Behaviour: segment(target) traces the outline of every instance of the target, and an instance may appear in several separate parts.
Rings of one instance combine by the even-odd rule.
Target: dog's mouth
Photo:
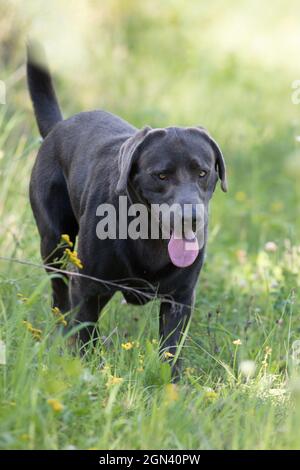
[[[198,256],[200,249],[198,240],[195,232],[191,230],[186,233],[183,226],[183,234],[176,236],[174,230],[171,233],[171,237],[168,243],[168,253],[171,261],[176,267],[183,268],[187,267],[193,264]],[[151,208],[151,203],[145,198],[144,198],[147,205]],[[192,228],[194,229],[194,225]]]
[[[173,231],[170,239],[168,243],[168,250],[169,256],[173,264],[177,267],[183,268],[192,265],[195,261],[198,255],[200,250],[198,241],[196,235],[192,230],[190,232],[180,237],[175,235]]]

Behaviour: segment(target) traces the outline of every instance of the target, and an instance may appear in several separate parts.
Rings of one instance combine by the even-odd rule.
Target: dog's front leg
[[[73,337],[74,341],[79,341],[79,345],[82,347],[90,342],[95,343],[98,337],[96,325],[101,311],[114,294],[108,291],[102,294],[97,291],[96,293],[92,290],[86,281],[78,278],[72,278],[70,285],[70,293],[72,313],[73,317],[69,327],[77,326],[86,323]],[[81,350],[84,351],[85,347]]]
[[[173,381],[177,381],[180,377],[180,365],[181,359],[177,358],[175,361],[177,349],[181,341],[184,341],[184,334],[190,320],[194,301],[194,291],[189,291],[184,295],[176,296],[175,295],[171,302],[166,300],[161,302],[159,321],[160,347],[160,350],[162,357],[172,364],[172,377]]]

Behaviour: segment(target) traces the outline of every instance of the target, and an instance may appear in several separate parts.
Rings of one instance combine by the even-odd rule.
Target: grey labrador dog
[[[41,239],[41,255],[46,265],[55,263],[63,255],[64,247],[57,250],[62,234],[68,234],[73,244],[78,243],[78,255],[84,267],[78,271],[85,276],[70,276],[69,282],[62,278],[52,278],[53,304],[63,312],[75,311],[72,324],[87,322],[78,334],[78,341],[83,345],[97,338],[96,322],[102,309],[117,291],[122,291],[127,303],[144,304],[154,297],[161,299],[159,323],[159,332],[162,355],[172,362],[172,372],[174,379],[179,377],[179,361],[174,361],[176,350],[190,318],[194,300],[195,287],[203,262],[207,236],[208,206],[219,178],[223,192],[227,190],[226,171],[223,156],[219,147],[206,130],[200,127],[169,127],[161,129],[152,129],[148,126],[140,130],[113,114],[100,110],[79,113],[68,119],[63,120],[47,65],[38,62],[33,49],[28,48],[27,72],[28,84],[37,122],[43,141],[33,168],[30,185],[30,201]],[[96,234],[98,219],[96,215],[98,206],[107,202],[115,206],[118,217],[119,195],[127,195],[130,204],[143,202],[148,208],[153,204],[177,204],[181,207],[185,204],[202,204],[204,208],[204,242],[201,247],[196,243],[189,254],[187,248],[188,241],[184,237],[175,241],[172,233],[169,239],[125,239],[115,238],[99,239]],[[100,279],[107,282],[97,282],[89,277]],[[190,217],[194,218],[195,214],[192,209]]]

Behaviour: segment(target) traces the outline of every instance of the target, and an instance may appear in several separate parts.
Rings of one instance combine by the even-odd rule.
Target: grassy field
[[[41,2],[28,2],[29,7],[24,13],[21,2],[9,1],[5,18],[0,20],[2,80],[7,84],[6,104],[0,106],[0,449],[295,449],[300,447],[300,335],[299,296],[300,274],[299,206],[300,149],[296,137],[300,132],[300,108],[291,102],[292,82],[300,76],[296,17],[300,15],[296,1],[274,1],[272,15],[258,2],[211,2],[205,6],[194,0],[187,10],[183,1],[147,2],[105,0],[100,9],[87,0],[85,15],[77,13],[78,27],[61,19],[72,15],[67,2],[54,2],[43,17]],[[184,374],[178,386],[170,385],[168,368],[160,363],[158,355],[158,303],[154,302],[145,307],[123,306],[118,294],[104,310],[99,326],[107,340],[83,360],[71,355],[59,330],[59,318],[52,313],[49,279],[40,267],[21,264],[17,260],[40,264],[39,241],[28,200],[28,186],[31,168],[40,143],[26,91],[23,69],[25,36],[32,30],[48,45],[49,58],[57,74],[57,90],[66,116],[84,109],[101,107],[121,115],[138,126],[146,124],[156,126],[201,124],[208,128],[223,150],[227,162],[230,190],[225,196],[218,187],[212,202],[209,245],[197,292],[196,307],[184,350]],[[259,18],[255,13],[255,6],[260,9]],[[70,44],[67,33],[75,40]],[[3,351],[6,346],[6,365]]]

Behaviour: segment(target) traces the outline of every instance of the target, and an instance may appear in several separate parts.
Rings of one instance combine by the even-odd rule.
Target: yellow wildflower
[[[28,300],[28,298],[24,296],[22,295],[24,294],[18,293],[17,295],[22,303],[26,303]]]
[[[123,382],[123,378],[114,376],[111,375],[108,379],[107,383],[106,384],[107,388],[108,387],[115,385],[120,384]]]
[[[241,202],[245,202],[247,197],[245,193],[242,191],[240,191],[236,193],[235,196],[236,201]]]
[[[209,388],[207,388],[204,395],[204,399],[207,401],[215,401],[218,397],[218,393],[213,390]]]
[[[83,268],[82,262],[81,261],[78,257],[78,252],[74,250],[72,253],[72,259],[73,263],[81,269]]]
[[[57,318],[58,322],[63,324],[63,326],[67,326],[67,321],[65,319],[64,315],[63,315],[58,307],[54,307],[53,309],[52,307],[52,312]]]
[[[39,341],[41,338],[42,331],[39,329],[34,328],[31,323],[27,321],[23,321],[23,323],[26,327],[28,331],[32,334],[33,338]]]
[[[175,384],[168,384],[166,385],[165,386],[165,396],[167,403],[173,402],[178,400],[179,398],[178,386]]]
[[[52,398],[54,399],[48,399],[47,402],[55,412],[59,412],[63,410],[64,406],[59,400]]]
[[[110,373],[110,367],[107,363],[106,365],[104,365],[101,371],[101,372],[106,374],[109,373]]]
[[[70,251],[72,250],[68,249],[69,248],[65,249],[64,253],[67,255],[68,259],[72,264],[81,269],[83,269],[83,265],[81,261],[78,257],[78,255],[77,251]]]
[[[273,202],[271,205],[271,211],[274,212],[281,212],[279,211],[283,210],[284,206],[282,202],[280,201],[276,201],[278,202]]]
[[[187,367],[184,372],[185,374],[189,376],[189,375],[193,375],[195,373],[195,369],[191,367]]]
[[[272,350],[273,349],[268,346],[265,349],[265,354],[264,358],[262,362],[263,367],[266,369],[268,365],[268,359],[270,355],[271,357]]]
[[[242,345],[242,341],[239,339],[237,339],[233,341],[233,344],[237,346],[238,346]]]
[[[167,358],[173,358],[174,356],[175,355],[169,352],[170,351],[165,351],[164,353],[164,357]]]
[[[140,368],[143,368],[144,364],[144,354],[140,353],[138,355],[138,361],[140,365]]]
[[[70,236],[67,234],[62,234],[61,236],[61,240],[63,241],[71,247],[73,247],[73,242],[70,240]]]
[[[133,342],[129,342],[125,343],[122,343],[122,349],[127,350],[128,350],[132,349],[134,345]]]

